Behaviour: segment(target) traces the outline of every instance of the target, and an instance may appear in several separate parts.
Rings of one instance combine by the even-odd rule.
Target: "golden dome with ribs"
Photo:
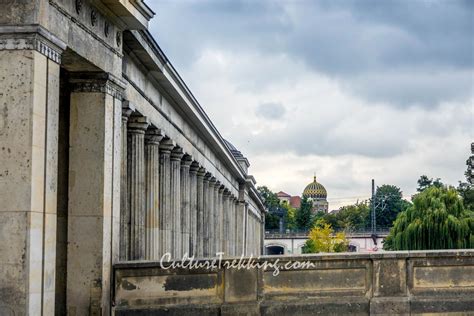
[[[305,197],[315,199],[323,199],[327,198],[327,192],[324,186],[316,181],[316,175],[313,182],[307,185],[303,192],[303,197]]]

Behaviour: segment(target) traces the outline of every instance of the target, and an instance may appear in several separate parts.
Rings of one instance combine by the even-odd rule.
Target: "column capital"
[[[145,132],[149,125],[149,122],[147,117],[136,115],[132,115],[129,119],[128,126],[128,130],[130,133],[145,134]]]
[[[226,188],[225,188],[223,193],[224,195],[224,197],[229,198],[230,198],[231,194],[230,190]]]
[[[225,190],[226,190],[224,185],[222,183],[219,188],[219,193],[223,195]]]
[[[71,87],[71,91],[76,92],[91,92],[89,93],[99,92],[108,94],[118,99],[122,100],[124,91],[126,86],[122,79],[118,78],[110,73],[104,72],[75,72],[71,73],[69,81]]]
[[[187,154],[185,154],[182,159],[181,162],[181,167],[188,168],[190,168],[192,163],[193,163],[193,161],[192,156],[191,156]]]
[[[160,129],[159,129],[152,126],[146,130],[145,137],[145,144],[148,145],[159,145],[161,141],[165,136],[164,132]]]
[[[174,161],[180,161],[184,155],[185,154],[182,148],[177,146],[171,151],[171,160]]]
[[[193,174],[197,174],[199,170],[200,166],[198,162],[194,161],[193,161],[190,166],[190,173]]]
[[[209,180],[210,184],[210,186],[214,186],[215,185],[217,181],[215,177],[211,175]]]
[[[206,182],[210,182],[211,178],[212,178],[212,174],[210,172],[206,172],[204,175],[204,181]]]
[[[220,181],[216,181],[215,185],[214,183],[215,189],[215,190],[219,190],[220,186],[221,186],[221,182]]]
[[[135,106],[127,100],[124,100],[122,103],[122,118],[127,121],[130,116],[135,110]]]
[[[205,177],[206,173],[206,169],[202,167],[200,167],[197,172],[197,176],[203,178]]]
[[[170,154],[173,149],[176,145],[176,143],[170,139],[168,138],[166,139],[161,141],[160,146],[160,153],[165,153]]]

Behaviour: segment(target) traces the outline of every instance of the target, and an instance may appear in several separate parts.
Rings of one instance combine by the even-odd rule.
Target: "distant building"
[[[298,209],[301,205],[301,197],[299,196],[292,196],[285,192],[281,191],[277,193],[277,196],[280,202],[289,204],[292,208]]]
[[[313,212],[317,212],[322,211],[326,213],[328,212],[327,192],[325,188],[322,184],[318,183],[314,175],[314,181],[306,186],[303,192],[303,198],[305,197],[312,201],[313,205]]]
[[[308,198],[313,204],[313,212],[317,212],[322,211],[328,214],[328,209],[329,205],[327,201],[327,192],[324,186],[316,181],[316,177],[315,175],[313,182],[307,185],[303,192],[302,196]],[[281,203],[288,203],[291,207],[296,209],[300,208],[301,204],[302,197],[298,196],[293,196],[285,192],[281,191],[276,194]]]
[[[281,191],[277,193],[277,196],[280,202],[283,203],[290,203],[290,202],[292,196],[287,193],[286,193],[282,191]]]

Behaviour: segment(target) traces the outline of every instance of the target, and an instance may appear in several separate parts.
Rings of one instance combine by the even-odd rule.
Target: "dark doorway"
[[[280,246],[268,246],[270,247],[266,247],[266,254],[269,255],[283,255],[284,253],[284,247]]]

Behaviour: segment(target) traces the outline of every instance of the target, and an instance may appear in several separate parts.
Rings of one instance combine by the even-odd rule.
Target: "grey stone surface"
[[[132,115],[129,120],[128,125],[128,143],[127,147],[128,155],[128,186],[130,217],[130,260],[141,260],[145,259],[145,216],[146,206],[145,163],[145,132],[149,125],[147,118],[139,115]]]
[[[191,308],[211,308],[216,315],[347,315],[367,315],[458,314],[469,315],[474,313],[474,274],[469,273],[474,264],[474,250],[463,251],[453,251],[425,252],[403,252],[368,254],[328,254],[293,256],[270,256],[255,260],[254,263],[279,262],[281,269],[278,275],[274,277],[272,268],[238,269],[233,268],[225,269],[224,265],[231,262],[231,259],[224,260],[220,268],[209,270],[180,268],[169,270],[160,269],[157,263],[124,263],[116,265],[116,312],[125,313],[130,310],[145,313],[160,312],[165,308],[178,314],[180,309],[185,316]],[[444,272],[440,280],[435,273],[412,273],[419,268],[433,268]],[[283,268],[287,262],[308,262],[313,265],[303,268]],[[424,292],[413,293],[413,287],[424,287]],[[463,277],[459,277],[460,268],[467,269]]]
[[[159,220],[160,216],[159,203],[159,199],[160,187],[159,183],[160,179],[159,172],[159,145],[164,136],[161,130],[155,128],[147,129],[147,133],[145,136],[145,150],[146,170],[145,174],[146,180],[146,212],[145,216],[146,220],[145,229],[145,259],[150,260],[158,260],[160,252],[160,243]]]
[[[155,42],[146,28],[153,13],[142,1],[70,1],[48,0],[14,1],[6,2],[0,10],[0,70],[5,75],[1,81],[0,100],[3,107],[0,116],[0,138],[3,147],[0,153],[0,231],[3,242],[0,246],[0,313],[33,314],[38,311],[46,315],[68,313],[72,315],[109,314],[112,263],[126,260],[156,260],[165,252],[171,252],[175,258],[186,252],[201,257],[212,255],[226,245],[236,254],[237,231],[246,228],[237,225],[235,217],[226,224],[224,214],[236,214],[234,201],[224,201],[223,190],[234,196],[260,200],[241,193],[241,185],[247,181],[248,161],[242,156],[236,157]],[[177,146],[194,160],[189,167],[170,152]],[[147,124],[160,129],[160,134],[154,136]],[[232,236],[225,236],[225,225],[232,227]],[[207,181],[202,181],[202,169],[208,174]],[[58,108],[64,109],[63,115],[58,117]],[[58,136],[58,121],[63,135]]]

